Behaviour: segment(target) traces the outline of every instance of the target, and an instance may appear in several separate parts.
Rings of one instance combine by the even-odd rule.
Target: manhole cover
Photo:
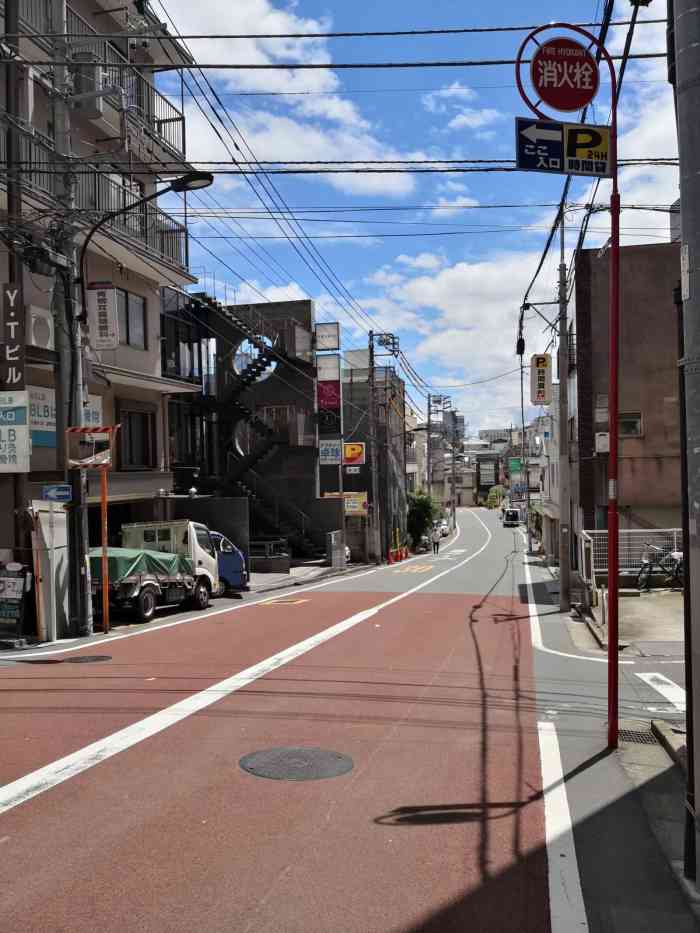
[[[653,733],[630,730],[620,729],[618,734],[621,741],[631,743],[656,745],[657,741]]]
[[[255,752],[241,758],[239,763],[242,769],[255,776],[277,780],[300,781],[324,779],[339,776],[353,769],[353,761],[349,757],[333,751],[318,748],[282,747]]]
[[[86,656],[80,656],[65,659],[67,663],[94,663],[112,660],[111,656],[105,655],[88,655]]]

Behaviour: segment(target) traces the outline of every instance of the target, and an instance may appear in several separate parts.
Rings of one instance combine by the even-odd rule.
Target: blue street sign
[[[522,170],[561,173],[563,169],[564,159],[564,129],[562,123],[526,118],[516,118],[516,157],[517,167]]]
[[[42,487],[42,500],[63,503],[71,502],[72,498],[72,488],[70,484],[55,484]]]
[[[553,121],[516,117],[516,167],[521,170],[595,177],[605,177],[611,175],[610,152],[610,127],[596,125],[564,123]]]

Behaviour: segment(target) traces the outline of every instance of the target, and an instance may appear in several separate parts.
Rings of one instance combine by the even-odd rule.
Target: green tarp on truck
[[[181,555],[131,548],[107,548],[109,581],[114,584],[128,577],[144,574],[160,577],[193,576],[194,571],[191,559]],[[100,583],[102,572],[102,548],[91,548],[89,554],[92,580]]]

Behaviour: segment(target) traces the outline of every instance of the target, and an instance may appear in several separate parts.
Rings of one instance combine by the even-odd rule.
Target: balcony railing
[[[152,204],[145,204],[113,219],[106,228],[119,233],[147,247],[160,258],[174,265],[185,267],[186,228]],[[134,205],[140,197],[104,173],[106,167],[81,162],[77,174],[76,197],[76,208],[93,212],[96,220],[108,212]],[[58,164],[52,143],[44,136],[20,134],[20,157],[23,164],[22,180],[26,189],[51,197],[56,197],[59,176],[56,171]],[[4,164],[7,158],[6,133],[0,131],[0,163]]]
[[[71,54],[91,52],[98,61],[109,63],[100,67],[107,74],[106,83],[120,86],[125,92],[130,115],[176,155],[184,156],[184,117],[181,111],[149,82],[115,45],[99,36],[98,32],[71,7],[67,5],[67,32],[81,35],[69,39]],[[20,0],[20,18],[23,29],[38,33],[36,42],[46,48],[50,48],[50,40],[42,39],[42,34],[51,33],[51,0]],[[121,106],[121,101],[115,97],[106,97],[115,107]],[[0,9],[4,18],[4,1],[0,0]]]

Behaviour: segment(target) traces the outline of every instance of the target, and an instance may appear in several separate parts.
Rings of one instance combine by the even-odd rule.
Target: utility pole
[[[700,125],[697,116],[700,111],[700,20],[695,0],[674,0],[673,16],[675,27],[675,83],[680,171],[681,228],[682,236],[681,259],[681,294],[683,305],[684,354],[682,363],[685,375],[685,415],[686,419],[688,500],[689,504],[689,553],[685,554],[686,572],[689,576],[691,605],[700,606],[700,434]],[[692,721],[698,722],[700,687],[696,680],[700,665],[697,655],[699,640],[693,639],[693,674]],[[695,799],[698,800],[698,762],[694,759]],[[693,811],[696,844],[700,830],[696,816]],[[697,742],[694,747],[694,758],[698,750]]]
[[[377,445],[377,432],[375,386],[375,368],[374,331],[369,331],[369,372],[368,376],[369,392],[368,406],[369,410],[369,433],[371,468],[372,502],[372,546],[376,563],[380,564],[382,560],[380,541],[380,520]]]
[[[16,60],[8,63],[6,67],[7,159],[7,209],[11,243],[8,256],[8,283],[16,292],[14,304],[24,315],[23,262],[13,235],[13,227],[20,227],[22,223],[22,173],[19,122],[20,116],[20,63]],[[16,472],[13,476],[13,494],[15,514],[14,539],[16,547],[22,547],[24,532],[22,514],[26,505],[27,493],[26,474]],[[6,41],[13,54],[19,57],[20,0],[6,0],[5,13],[5,25]],[[22,365],[22,380],[15,388],[25,390],[24,369]],[[24,354],[26,348],[22,345],[19,353]]]
[[[55,148],[57,159],[57,201],[61,209],[61,219],[55,235],[55,250],[67,258],[67,271],[59,276],[62,287],[55,289],[54,312],[56,343],[59,358],[56,385],[56,448],[58,469],[65,464],[65,429],[70,426],[84,427],[84,402],[82,333],[76,312],[75,289],[76,250],[74,224],[76,178],[72,166],[71,118],[68,97],[72,89],[68,66],[57,64],[54,68],[56,93],[54,99]],[[69,512],[68,539],[69,606],[70,626],[80,635],[89,636],[93,630],[91,586],[88,552],[89,547],[87,509],[87,470],[72,471],[66,478],[73,485],[73,505]],[[66,0],[52,0],[53,57],[59,63],[68,60]],[[80,308],[80,313],[85,315],[86,309]]]
[[[452,521],[453,531],[456,530],[456,449],[457,441],[456,418],[453,421],[452,441],[451,462],[451,466],[452,504]]]
[[[568,380],[569,362],[567,308],[567,281],[565,257],[565,209],[563,204],[560,217],[559,312],[559,494],[559,603],[561,612],[567,612],[571,609],[570,592],[571,559],[570,536],[570,477],[568,419]]]
[[[523,354],[520,354],[521,411],[522,432],[521,445],[521,467],[525,482],[526,494],[526,523],[528,543],[528,553],[532,553],[532,534],[530,520],[530,497],[529,468],[528,459],[526,455],[526,432],[525,417],[524,394],[524,365]]]
[[[431,445],[432,411],[432,395],[428,393],[427,402],[427,442],[426,449],[427,471],[427,478],[428,496],[432,499],[432,468]]]

